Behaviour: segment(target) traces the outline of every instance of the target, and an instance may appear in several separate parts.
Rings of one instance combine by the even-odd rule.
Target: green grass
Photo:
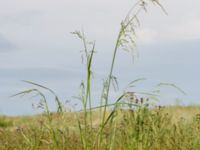
[[[13,124],[12,120],[8,120],[5,116],[0,116],[0,126],[1,128],[5,128],[13,125]]]
[[[141,108],[134,111],[119,109],[116,112],[115,119],[111,121],[103,128],[101,146],[102,149],[108,149],[131,150],[135,149],[140,150],[161,150],[177,150],[175,149],[186,150],[190,149],[194,150],[198,150],[200,146],[200,106],[190,106],[186,107],[182,106],[171,106],[163,108],[157,107],[153,109]],[[79,125],[76,116],[80,121],[80,125],[84,127],[84,113],[79,112],[69,112],[67,113],[51,113],[52,121],[52,127],[50,127],[49,122],[45,115],[41,115],[18,117],[3,117],[6,122],[12,122],[12,124],[0,127],[0,149],[63,149],[76,150],[85,149],[80,137]],[[98,140],[97,135],[100,127],[101,121],[99,110],[94,110],[92,114],[93,125],[84,136],[87,138],[87,149],[98,149]],[[56,145],[54,135],[51,129],[55,132],[56,139],[58,139],[58,143]],[[106,116],[109,116],[111,111],[107,111]],[[112,142],[110,141],[112,137]]]
[[[60,99],[54,91],[42,85],[28,81],[23,81],[33,86],[31,88],[14,95],[15,96],[21,95],[22,96],[29,95],[38,97],[40,101],[38,105],[45,113],[36,116],[12,117],[0,117],[0,149],[21,149],[28,149],[32,150],[39,149],[45,149],[61,150],[65,149],[74,150],[79,149],[90,150],[95,149],[102,150],[106,149],[111,150],[167,150],[198,150],[200,146],[200,107],[196,106],[185,107],[181,106],[167,107],[156,107],[155,101],[159,100],[160,86],[171,86],[185,95],[184,91],[172,83],[159,83],[154,90],[149,92],[143,92],[135,93],[133,89],[135,83],[145,79],[142,78],[132,81],[121,93],[115,100],[116,101],[110,104],[110,92],[112,88],[118,90],[117,78],[113,74],[117,57],[118,51],[123,49],[135,55],[136,38],[135,31],[140,24],[138,17],[141,11],[147,11],[147,6],[151,3],[156,4],[166,13],[161,4],[156,0],[146,0],[148,1],[139,0],[130,10],[124,20],[122,20],[118,35],[115,42],[111,62],[110,69],[107,76],[103,79],[101,96],[99,99],[100,106],[92,107],[93,96],[92,83],[93,72],[92,68],[94,64],[93,59],[95,52],[95,42],[88,41],[83,31],[71,32],[80,39],[83,45],[82,58],[86,69],[85,76],[80,85],[80,91],[76,99],[79,99],[82,106],[82,111],[78,112],[66,112]],[[52,113],[48,106],[47,92],[53,96],[57,106],[57,112]]]

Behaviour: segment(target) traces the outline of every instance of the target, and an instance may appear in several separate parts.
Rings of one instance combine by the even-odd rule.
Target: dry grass
[[[144,109],[136,110],[135,112],[127,110],[123,110],[119,109],[116,114],[115,119],[116,126],[114,126],[110,123],[103,129],[103,135],[102,148],[105,149],[109,143],[110,135],[113,135],[114,129],[116,129],[115,134],[117,137],[113,143],[112,149],[136,149],[140,150],[147,149],[161,149],[165,150],[180,149],[194,149],[198,150],[200,145],[200,122],[199,117],[200,111],[200,107],[196,106],[170,106],[172,107],[159,108],[157,107],[152,110]],[[52,124],[50,125],[46,116],[42,115],[18,117],[0,117],[0,124],[6,121],[5,125],[0,127],[0,149],[73,149],[84,149],[80,138],[80,134],[77,120],[77,116],[83,126],[84,122],[84,114],[82,113],[68,112],[70,113],[52,113]],[[87,131],[87,138],[90,149],[97,149],[97,142],[95,145],[95,139],[101,123],[99,116],[99,111],[95,111],[93,114],[93,128]],[[55,133],[58,142],[55,146],[51,128]]]

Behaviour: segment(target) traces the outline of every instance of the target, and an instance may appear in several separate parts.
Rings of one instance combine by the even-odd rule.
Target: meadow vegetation
[[[82,107],[81,111],[66,111],[60,99],[54,91],[42,85],[28,81],[24,81],[33,87],[13,96],[22,96],[29,95],[38,97],[40,101],[38,107],[45,112],[39,115],[31,116],[12,117],[4,116],[0,116],[0,149],[21,149],[28,149],[32,150],[39,149],[52,149],[59,150],[61,149],[78,150],[82,149],[87,150],[95,149],[102,150],[106,149],[113,150],[135,150],[189,150],[198,150],[200,146],[200,107],[196,106],[157,106],[154,100],[159,100],[160,91],[159,87],[164,86],[170,86],[185,94],[184,91],[173,84],[161,83],[157,85],[158,89],[146,93],[142,92],[138,93],[129,90],[135,83],[144,79],[137,79],[131,82],[123,92],[111,103],[110,98],[110,94],[111,88],[117,90],[118,84],[117,78],[113,74],[116,57],[119,50],[124,50],[130,52],[135,57],[136,35],[135,31],[140,24],[138,16],[142,11],[147,12],[147,5],[154,4],[160,7],[166,14],[166,12],[158,0],[139,0],[130,10],[125,18],[121,23],[120,29],[114,47],[113,55],[111,57],[111,65],[107,77],[103,80],[101,97],[99,99],[99,106],[93,107],[92,104],[93,99],[92,94],[92,81],[93,73],[92,69],[93,63],[93,56],[95,53],[95,42],[88,41],[83,31],[71,32],[80,39],[83,44],[84,50],[82,54],[83,63],[86,69],[85,74],[85,79],[81,83],[79,96],[75,97],[80,101]],[[57,105],[57,112],[51,112],[48,105],[47,92],[52,94]]]
[[[94,110],[92,113],[92,127],[88,126],[85,127],[84,123],[85,117],[83,112],[50,113],[52,121],[50,124],[45,114],[32,116],[10,117],[0,117],[0,149],[4,150],[11,149],[9,150],[18,149],[63,149],[75,150],[86,149],[98,149],[98,145],[101,145],[101,149],[117,149],[134,150],[132,149],[141,150],[183,150],[198,150],[200,146],[200,106],[169,106],[167,107],[157,107],[150,109],[143,107],[137,109],[133,111],[129,110],[118,109],[116,110],[113,118],[109,120],[102,130],[102,138],[101,143],[98,143],[98,135],[101,122],[99,110]],[[81,137],[85,140],[87,146],[85,149]],[[106,117],[108,117],[112,111],[110,110],[106,112]],[[81,127],[84,133],[80,133],[80,125]],[[79,123],[77,123],[77,118],[78,116]]]

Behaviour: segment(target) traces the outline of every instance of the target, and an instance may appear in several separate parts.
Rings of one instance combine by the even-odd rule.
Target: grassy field
[[[71,150],[89,149],[114,149],[125,150],[129,149],[144,150],[187,150],[199,150],[200,144],[200,106],[172,106],[168,107],[156,107],[152,109],[148,109],[145,107],[134,110],[129,110],[117,109],[113,118],[109,120],[103,129],[102,141],[99,141],[98,134],[101,129],[101,125],[100,121],[101,116],[99,111],[92,111],[92,125],[84,126],[84,114],[80,112],[52,113],[50,115],[52,120],[50,123],[46,114],[31,116],[22,116],[16,117],[0,116],[0,149],[11,149],[9,150],[18,149],[67,149]],[[81,134],[79,125],[83,128],[81,129],[87,131]],[[108,111],[105,117],[109,117],[109,115],[113,111]],[[82,137],[86,143],[86,148],[84,145]],[[80,124],[76,121],[79,120]]]
[[[117,77],[113,76],[113,72],[118,51],[122,49],[129,52],[134,56],[136,55],[135,51],[136,43],[136,34],[135,30],[139,27],[140,23],[138,16],[141,12],[147,12],[147,6],[152,3],[158,6],[166,13],[165,9],[161,5],[158,0],[139,0],[130,10],[127,15],[122,21],[120,25],[120,29],[114,45],[113,54],[111,57],[111,64],[107,76],[103,79],[101,95],[99,99],[99,106],[93,108],[92,103],[94,99],[92,96],[95,91],[91,88],[94,83],[92,82],[93,72],[92,68],[95,64],[93,62],[93,56],[95,53],[95,43],[87,39],[83,31],[76,31],[72,33],[80,39],[83,45],[83,51],[81,51],[83,64],[85,65],[85,71],[84,78],[80,85],[79,95],[75,97],[81,104],[82,112],[66,112],[63,106],[62,102],[54,91],[42,85],[28,81],[24,81],[32,86],[32,87],[13,96],[20,96],[31,95],[39,99],[38,107],[42,109],[44,113],[40,115],[32,116],[14,117],[0,116],[0,150],[34,150],[38,149],[45,150],[91,150],[95,149],[102,150],[188,150],[200,150],[200,106],[174,106],[164,107],[156,106],[155,102],[159,101],[161,86],[169,86],[184,94],[184,91],[172,83],[160,83],[153,88],[153,91],[136,93],[134,89],[135,83],[144,79],[137,79],[129,83],[127,86],[115,100],[111,105],[110,100],[111,90],[119,91]],[[53,114],[49,108],[47,97],[47,93],[53,96],[57,106],[57,112]]]

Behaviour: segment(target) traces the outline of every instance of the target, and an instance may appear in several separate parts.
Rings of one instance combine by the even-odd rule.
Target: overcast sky
[[[121,21],[136,1],[134,0],[43,0],[0,0],[0,113],[13,115],[20,114],[28,114],[33,112],[30,102],[24,101],[20,101],[19,98],[10,99],[9,96],[27,86],[19,80],[30,80],[47,85],[56,90],[65,100],[77,94],[80,81],[83,77],[82,75],[80,51],[82,48],[81,42],[69,33],[76,30],[84,30],[88,38],[96,41],[96,46],[95,65],[97,80],[101,80],[109,67],[111,54],[114,46],[114,42],[120,26]],[[141,25],[137,31],[137,49],[139,52],[139,56],[133,64],[130,55],[121,51],[117,58],[115,74],[121,81],[121,88],[130,81],[140,77],[145,77],[149,80],[142,88],[148,87],[157,82],[172,82],[183,88],[188,94],[183,103],[192,104],[199,104],[199,91],[200,79],[199,81],[200,72],[199,68],[200,64],[200,0],[192,0],[188,1],[184,0],[164,0],[159,2],[161,2],[167,11],[168,15],[164,14],[160,8],[152,4],[148,6],[148,13],[143,12],[139,16]],[[161,103],[165,104],[171,104],[175,101],[171,99]],[[100,91],[100,85],[97,85],[95,91]]]

